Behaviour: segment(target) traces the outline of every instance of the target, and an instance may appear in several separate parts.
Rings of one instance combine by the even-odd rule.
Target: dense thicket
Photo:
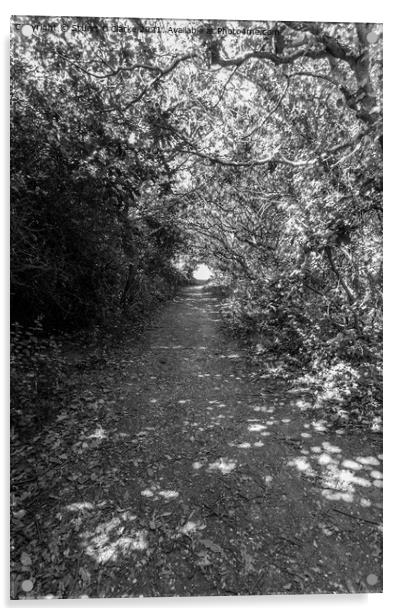
[[[223,311],[233,329],[252,334],[261,353],[285,353],[306,363],[320,386],[320,405],[349,403],[358,415],[375,415],[379,410],[382,322],[382,67],[380,27],[368,24],[269,23],[269,34],[228,33],[225,27],[248,28],[257,24],[202,24],[201,31],[174,33],[170,28],[201,25],[124,20],[132,31],[114,31],[112,21],[95,20],[87,31],[73,32],[72,24],[87,22],[68,19],[66,32],[46,32],[25,40],[18,30],[13,39],[12,94],[12,306],[15,319],[30,321],[42,313],[49,322],[78,325],[110,317],[124,305],[146,306],[156,290],[164,292],[172,277],[171,263],[178,253],[207,261],[224,279],[231,292]],[[146,33],[145,26],[159,26],[161,33]]]
[[[44,39],[39,41],[15,41],[12,69],[11,202],[11,295],[13,319],[30,325],[41,314],[47,326],[78,328],[114,317],[121,309],[128,306],[133,313],[147,309],[153,295],[163,294],[174,281],[171,260],[181,235],[173,219],[173,206],[162,201],[162,194],[168,192],[167,165],[163,155],[163,136],[157,129],[157,116],[148,104],[137,125],[104,110],[101,82],[81,77],[80,69],[64,58],[57,42]],[[137,142],[133,147],[129,141],[133,129]],[[140,131],[146,132],[146,138],[141,138]]]

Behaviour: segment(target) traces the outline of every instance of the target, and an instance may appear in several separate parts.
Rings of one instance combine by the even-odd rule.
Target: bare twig
[[[336,508],[332,508],[332,510],[343,515],[350,517],[369,524],[379,526],[380,524],[381,523],[377,522],[349,513]]]

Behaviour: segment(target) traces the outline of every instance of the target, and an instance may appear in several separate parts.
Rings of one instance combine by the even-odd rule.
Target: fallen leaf
[[[14,513],[14,517],[17,517],[15,518],[20,519],[25,516],[26,512],[26,511],[22,509]]]
[[[255,559],[244,549],[241,550],[241,555],[244,562],[244,574],[246,575],[255,570],[253,566]]]
[[[198,562],[198,565],[202,567],[210,566],[211,565],[211,561],[209,559],[207,552],[203,551],[201,552],[199,552],[198,555],[200,558]]]
[[[210,550],[214,552],[219,553],[225,555],[225,553],[223,549],[217,544],[215,544],[212,540],[206,539],[202,539],[201,538],[200,543]]]
[[[81,567],[79,569],[79,574],[81,578],[84,582],[88,583],[90,582],[91,576],[90,574],[85,568]]]
[[[31,557],[25,552],[22,552],[20,559],[22,565],[26,566],[30,566],[32,563]]]

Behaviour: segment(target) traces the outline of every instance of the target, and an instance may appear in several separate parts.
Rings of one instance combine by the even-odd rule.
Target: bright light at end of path
[[[193,273],[193,277],[197,280],[209,280],[212,276],[213,275],[211,271],[208,267],[208,266],[204,264],[199,264],[196,268]]]

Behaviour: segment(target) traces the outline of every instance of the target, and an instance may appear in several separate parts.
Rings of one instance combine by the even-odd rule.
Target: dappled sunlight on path
[[[64,452],[66,465],[45,484],[53,504],[47,528],[41,528],[41,535],[53,549],[48,557],[60,560],[60,581],[45,576],[45,568],[38,572],[42,595],[135,596],[336,592],[364,592],[381,587],[381,522],[382,454],[378,436],[329,430],[323,422],[313,420],[306,413],[306,392],[293,392],[282,379],[254,380],[254,368],[239,342],[227,338],[218,325],[218,300],[206,286],[189,287],[168,304],[136,348],[126,349],[122,358],[123,372],[117,390],[109,382],[100,396],[94,393],[80,435],[58,445]],[[67,419],[61,416],[43,439],[54,439],[53,431]]]

